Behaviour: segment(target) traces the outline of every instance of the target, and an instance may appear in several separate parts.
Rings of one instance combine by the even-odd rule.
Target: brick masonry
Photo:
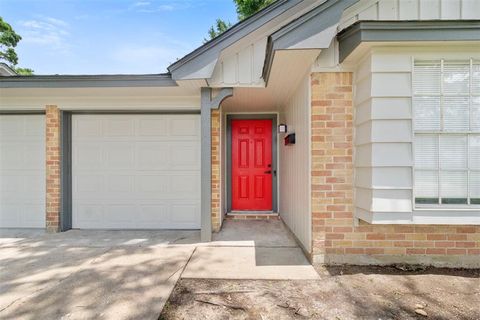
[[[352,73],[313,73],[311,77],[311,159],[312,253],[312,261],[323,263],[384,264],[403,262],[408,263],[426,263],[436,265],[461,266],[480,265],[480,226],[430,225],[372,225],[361,221],[355,227],[353,215],[354,204],[353,181],[353,101]]]
[[[49,105],[46,108],[46,228],[47,232],[60,232],[60,197],[61,193],[60,188],[60,125],[60,112],[57,106]]]
[[[221,225],[221,205],[220,201],[221,175],[221,171],[220,167],[221,157],[220,138],[221,126],[220,116],[221,114],[220,110],[212,110],[211,119],[211,158],[212,166],[211,189],[211,196],[212,194],[211,205],[212,231],[217,233],[220,229]]]

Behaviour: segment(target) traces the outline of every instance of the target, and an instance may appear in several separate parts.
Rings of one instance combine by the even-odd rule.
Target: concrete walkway
[[[308,263],[289,232],[280,221],[227,221],[223,229],[211,243],[199,243],[199,231],[85,231],[73,230],[58,234],[47,234],[38,230],[0,230],[0,319],[86,319],[95,318],[118,319],[157,319],[179,277],[198,278],[252,279],[311,279],[319,277]]]
[[[230,279],[303,280],[319,279],[319,275],[309,263],[290,232],[281,221],[270,220],[260,221],[236,221],[226,220],[220,233],[214,235],[213,241],[207,246],[197,247],[181,278]]]

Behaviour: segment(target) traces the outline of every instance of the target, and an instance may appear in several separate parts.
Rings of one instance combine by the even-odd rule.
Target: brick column
[[[311,156],[312,170],[311,174],[312,222],[312,253],[314,261],[323,262],[325,254],[329,254],[336,249],[331,246],[332,239],[344,240],[343,233],[351,231],[353,226],[353,165],[352,160],[353,140],[352,73],[313,73],[311,79],[311,109],[311,140],[312,145]]]
[[[60,150],[60,112],[57,106],[53,105],[47,105],[46,108],[46,228],[47,232],[61,232],[60,221]]]
[[[220,196],[221,175],[220,164],[221,159],[220,148],[220,130],[221,132],[220,123],[220,110],[212,110],[211,121],[211,164],[212,168],[211,181],[211,207],[212,229],[213,232],[219,232],[221,225],[221,219]]]

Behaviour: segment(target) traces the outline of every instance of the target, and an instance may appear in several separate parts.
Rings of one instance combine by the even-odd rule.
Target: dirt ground
[[[314,281],[221,280],[182,279],[177,284],[159,319],[164,320],[193,319],[257,319],[261,320],[274,319],[332,319],[336,320],[355,319],[480,319],[480,270],[470,270],[409,268],[404,266],[390,267],[317,267],[322,279]]]

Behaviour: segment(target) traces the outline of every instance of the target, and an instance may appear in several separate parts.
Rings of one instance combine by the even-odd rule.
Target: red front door
[[[232,136],[232,187],[232,210],[255,210],[268,211],[272,210],[272,120],[232,120],[231,124]]]

